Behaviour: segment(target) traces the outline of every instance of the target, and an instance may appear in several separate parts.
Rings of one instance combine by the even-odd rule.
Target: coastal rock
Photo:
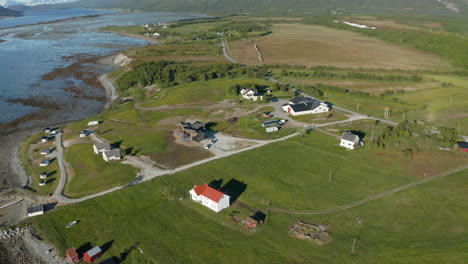
[[[117,65],[122,67],[127,65],[131,63],[134,60],[121,53],[115,57],[113,61],[113,63]]]

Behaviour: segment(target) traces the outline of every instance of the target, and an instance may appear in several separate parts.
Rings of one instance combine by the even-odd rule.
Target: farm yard
[[[382,41],[355,33],[318,26],[297,24],[277,24],[273,26],[273,34],[257,38],[253,40],[260,48],[264,56],[264,64],[291,65],[301,65],[309,67],[318,66],[331,66],[343,68],[388,69],[417,70],[423,69],[428,70],[451,70],[450,64],[440,57],[413,49],[387,44]],[[234,59],[246,64],[259,64],[255,50],[249,40],[230,41],[230,54]]]

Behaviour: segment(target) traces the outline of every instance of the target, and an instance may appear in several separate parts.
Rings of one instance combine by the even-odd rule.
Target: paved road
[[[279,208],[271,208],[271,211],[289,214],[302,215],[319,215],[333,213],[342,211],[353,208],[371,201],[379,199],[393,194],[423,184],[442,178],[464,170],[468,168],[468,166],[466,166],[450,171],[446,172],[427,178],[407,184],[401,186],[381,193],[362,200],[356,201],[346,205],[340,206],[336,208],[322,210],[316,211],[292,211]]]
[[[67,180],[67,174],[64,162],[64,157],[63,159],[64,152],[64,148],[62,140],[62,133],[58,133],[56,136],[56,140],[57,154],[57,161],[60,169],[61,177],[58,185],[52,196],[54,198],[60,201],[64,198],[67,198],[62,195],[62,193],[64,188]]]
[[[173,174],[182,171],[216,160],[234,155],[246,151],[258,148],[269,144],[286,140],[299,135],[299,133],[295,133],[279,139],[262,141],[263,140],[254,140],[238,138],[232,138],[237,140],[257,143],[256,145],[242,149],[233,151],[227,151],[217,156],[199,161],[171,170],[164,170],[155,167],[151,164],[139,158],[129,157],[124,163],[136,166],[142,169],[143,177],[140,182],[148,181],[161,176]],[[53,198],[62,203],[76,203],[102,196],[127,187],[128,186],[119,186],[96,194],[76,199],[72,199],[64,196],[62,193],[66,180],[66,172],[63,160],[63,148],[61,138],[57,140],[58,155],[57,156],[62,175],[59,185],[53,195]],[[95,135],[94,135],[97,141],[103,141]]]

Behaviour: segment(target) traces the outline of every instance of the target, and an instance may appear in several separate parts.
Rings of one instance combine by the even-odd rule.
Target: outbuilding
[[[84,257],[87,262],[90,263],[94,262],[96,260],[103,255],[103,252],[99,246],[97,246],[93,248],[85,253],[84,252]]]
[[[77,253],[75,248],[69,248],[71,249],[67,249],[66,254],[67,258],[73,263],[78,263],[80,261],[78,253]]]
[[[193,189],[189,191],[192,200],[203,205],[216,212],[219,212],[224,209],[229,207],[230,203],[230,197],[227,195],[205,184],[202,185],[195,185]]]
[[[46,167],[47,166],[51,164],[49,163],[51,163],[49,159],[45,159],[41,161],[39,165],[42,167]]]
[[[99,121],[90,121],[90,123],[89,121],[87,125],[90,126],[94,126],[99,125]]]
[[[34,206],[27,208],[27,213],[28,217],[39,216],[37,215],[42,215],[44,214],[44,210],[43,205],[37,205],[39,206]]]
[[[463,152],[468,152],[468,142],[459,142],[458,145],[459,149]]]

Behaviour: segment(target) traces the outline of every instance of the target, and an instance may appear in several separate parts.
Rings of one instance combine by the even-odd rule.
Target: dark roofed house
[[[37,205],[39,206],[34,206],[27,208],[27,213],[28,217],[31,217],[40,215],[44,214],[44,209],[43,205]]]
[[[309,97],[296,97],[292,99],[289,102],[289,104],[293,105],[295,104],[308,103],[312,103],[314,101],[318,101]]]
[[[354,149],[360,146],[360,139],[358,135],[353,134],[350,132],[344,132],[342,135],[341,139],[340,146],[344,147],[348,149]]]
[[[464,152],[468,152],[468,142],[460,142],[457,144],[460,150]]]
[[[198,121],[194,123],[182,122],[180,124],[181,133],[182,131],[184,138],[188,138],[194,141],[199,142],[205,139],[206,137],[206,128],[205,124]]]

